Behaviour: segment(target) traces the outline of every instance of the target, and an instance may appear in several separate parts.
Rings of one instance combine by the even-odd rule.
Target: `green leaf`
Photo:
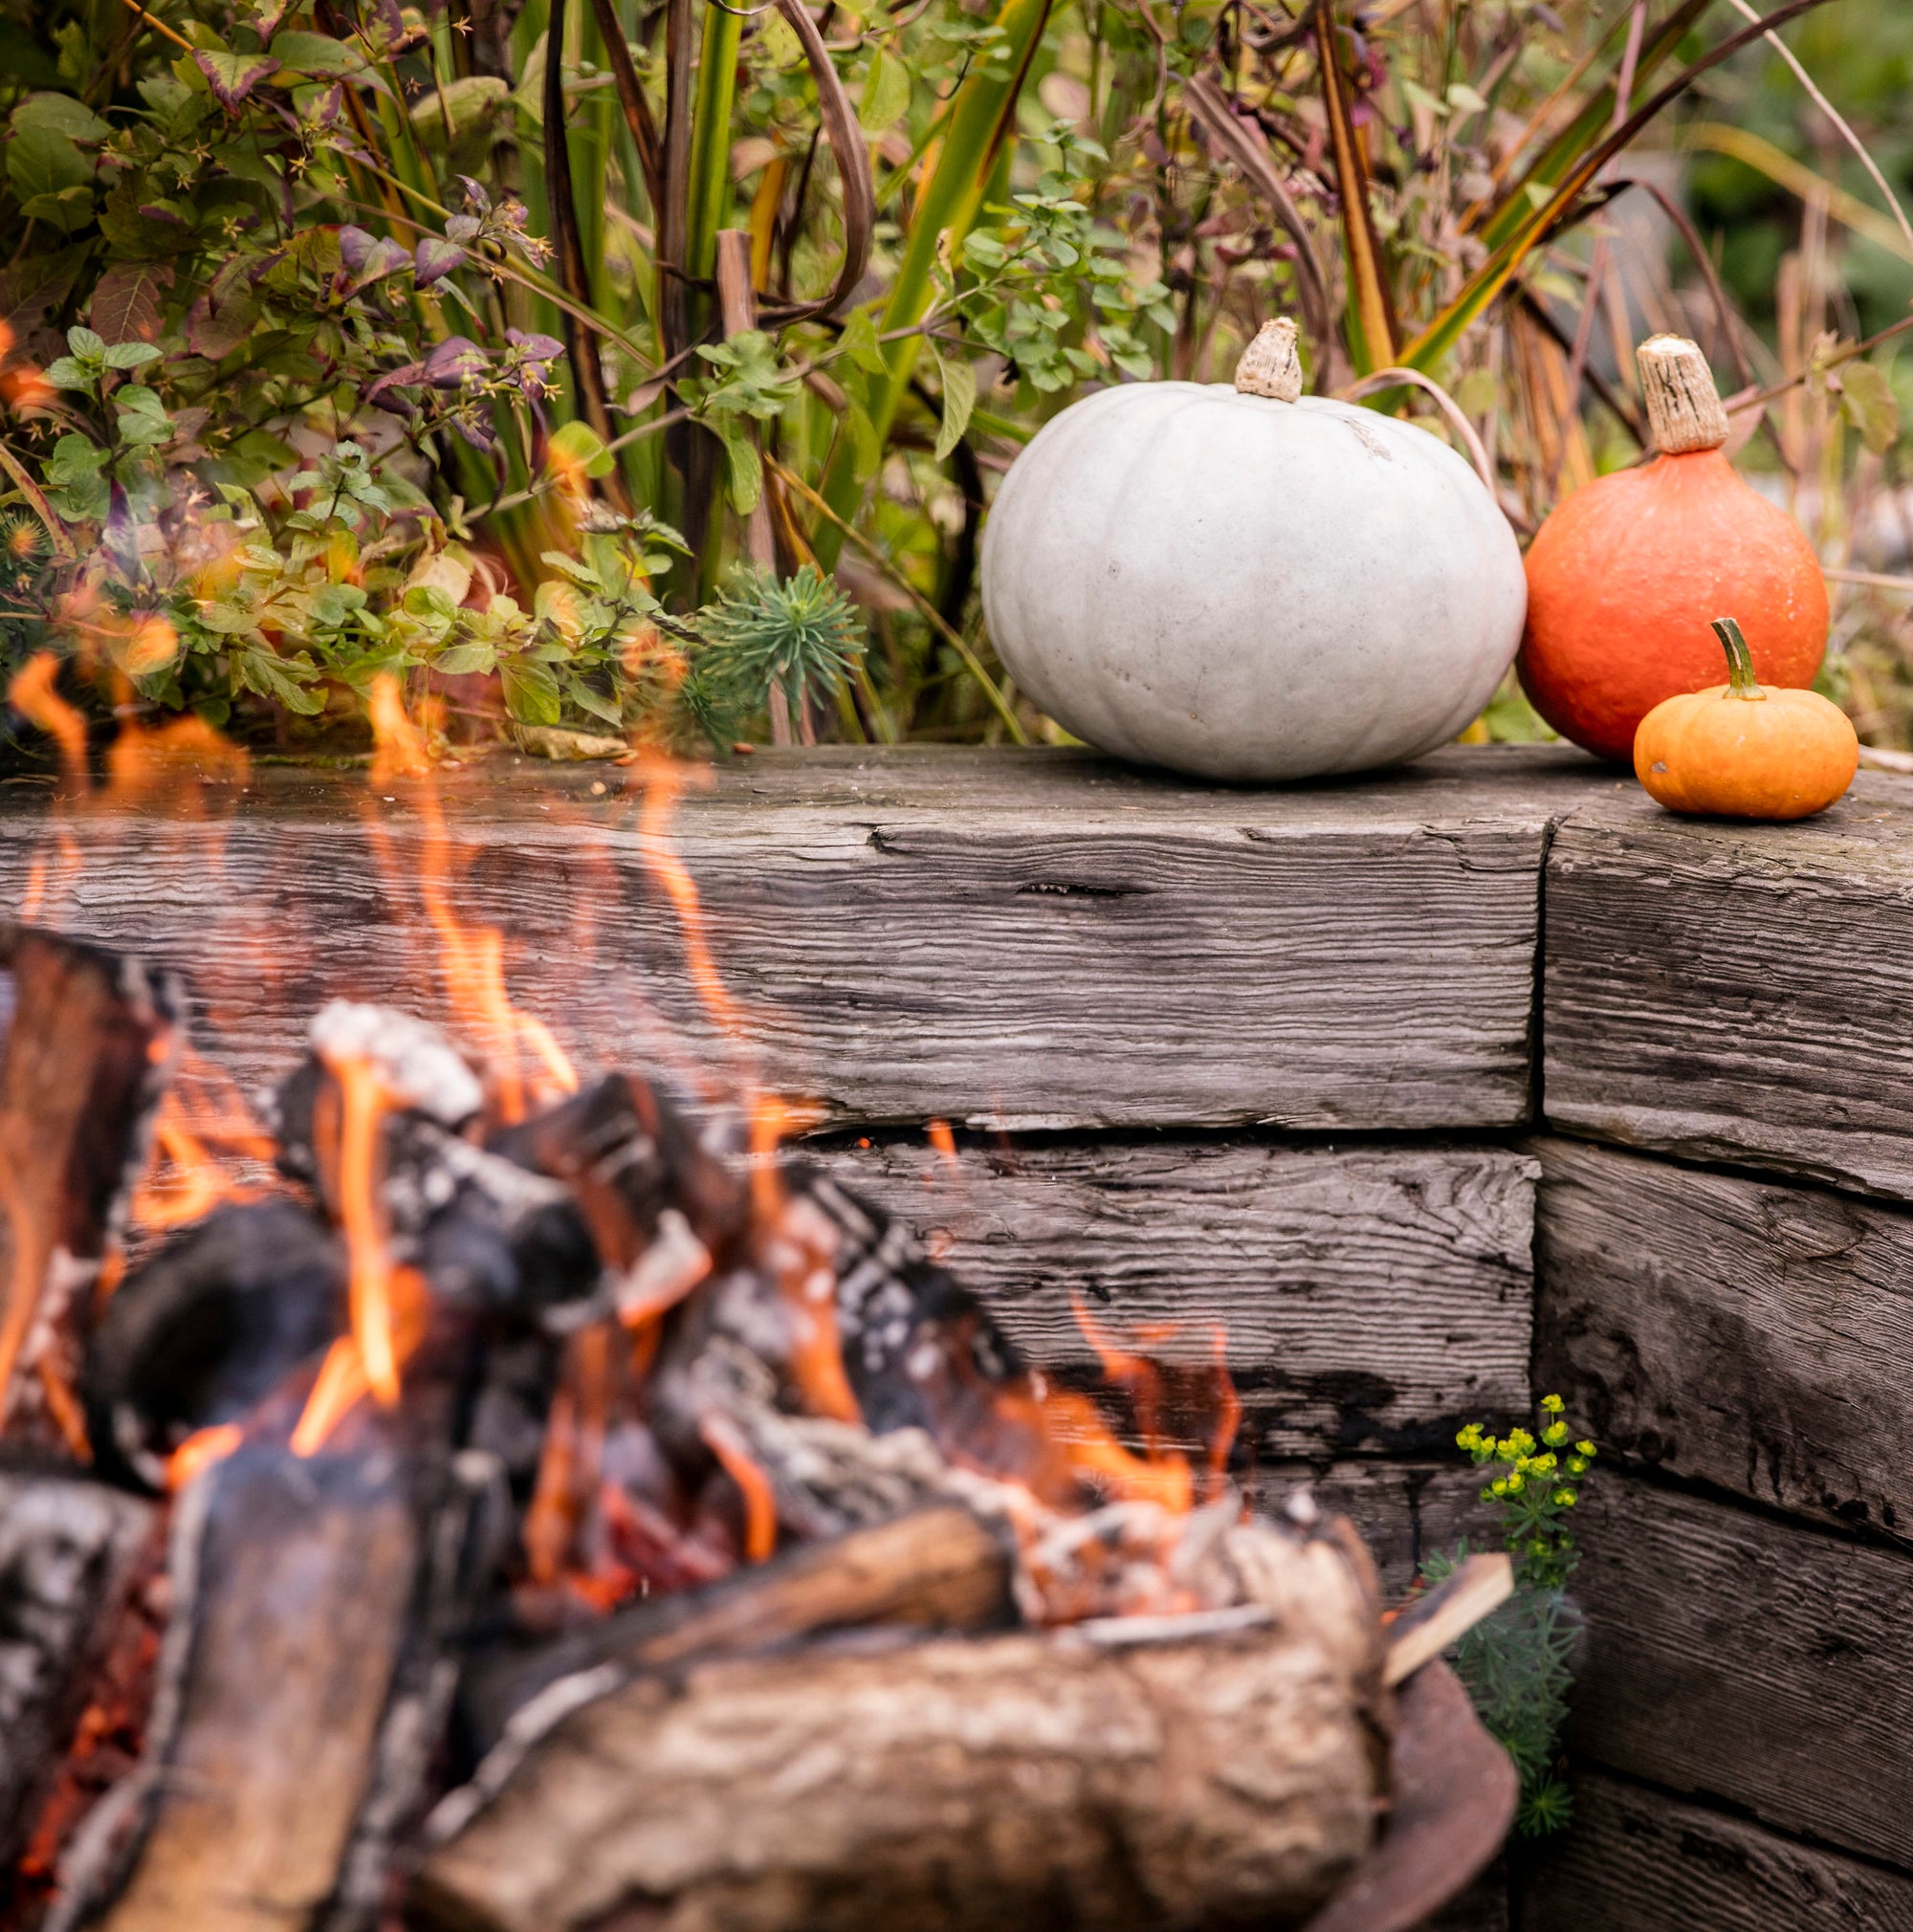
[[[561,716],[561,699],[557,676],[546,665],[511,658],[498,666],[505,703],[512,717],[522,724],[557,726]]]
[[[584,423],[575,420],[562,426],[551,435],[548,447],[548,467],[561,472],[576,471],[590,478],[600,478],[609,474],[615,466],[615,460],[597,434]]]
[[[949,457],[964,435],[976,401],[977,380],[974,366],[966,362],[950,360],[933,351],[941,377],[942,398],[942,417],[934,453],[939,463]]]
[[[95,445],[82,434],[69,432],[59,438],[45,467],[45,479],[51,486],[63,487],[99,475],[108,459],[108,452]]]
[[[291,676],[286,662],[262,649],[241,649],[232,653],[231,662],[241,683],[248,689],[300,715],[315,715],[323,709],[324,695],[311,691]],[[303,657],[288,661],[304,669],[317,670]]]
[[[77,326],[67,330],[67,344],[72,355],[83,362],[101,367],[106,360],[107,343],[95,330],[82,326]]]
[[[63,189],[89,187],[94,175],[94,163],[66,135],[47,126],[17,128],[7,144],[6,161],[9,180],[22,204],[41,196],[57,196]]]
[[[49,365],[44,373],[46,381],[55,387],[90,393],[97,380],[97,372],[88,369],[76,359],[62,356]]]
[[[158,395],[151,389],[137,385],[121,389],[112,399],[118,412],[117,427],[121,442],[131,447],[160,447],[170,441],[173,433],[173,424]]]
[[[860,124],[869,133],[881,133],[899,120],[909,107],[912,91],[911,74],[903,60],[879,49],[872,56],[862,89],[858,114]]]
[[[276,72],[280,62],[274,56],[265,55],[239,55],[224,51],[196,51],[191,58],[207,81],[215,99],[231,114],[259,83]]]
[[[887,367],[872,311],[867,307],[860,307],[852,313],[840,337],[840,346],[853,365],[869,374],[879,375],[886,373]]]
[[[448,676],[490,673],[496,666],[496,653],[493,646],[480,642],[468,641],[447,647],[432,659],[432,670]]]
[[[161,350],[149,342],[130,341],[107,345],[104,357],[105,365],[116,370],[129,371],[160,359]]]
[[[32,129],[42,129],[74,141],[99,143],[110,137],[111,127],[88,109],[82,101],[69,95],[48,92],[32,95],[12,110],[11,126],[16,134]]]
[[[1842,412],[1858,430],[1866,449],[1876,454],[1884,454],[1899,439],[1901,410],[1887,372],[1872,362],[1856,360],[1839,368],[1838,377]]]
[[[284,68],[304,76],[339,76],[356,72],[363,63],[351,48],[328,35],[299,31],[289,31],[275,34],[270,45],[270,55]]]
[[[728,466],[728,494],[739,516],[748,516],[759,501],[762,490],[762,470],[757,450],[747,430],[735,419],[721,416],[714,419],[713,426],[723,439]]]
[[[570,700],[580,708],[621,730],[625,721],[619,706],[582,678],[573,677],[565,680],[565,691]]]

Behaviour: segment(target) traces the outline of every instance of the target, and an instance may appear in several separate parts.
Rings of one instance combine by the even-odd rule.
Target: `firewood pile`
[[[336,1000],[312,1019],[309,1053],[262,1104],[273,1160],[158,1240],[127,1227],[170,1080],[186,1056],[184,989],[141,962],[20,927],[0,933],[10,1003],[0,1089],[0,1822],[4,1932],[444,1928],[444,1932],[861,1932],[861,1928],[1407,1928],[1468,1879],[1506,1830],[1513,1778],[1435,1656],[1494,1591],[1490,1574],[1389,1622],[1358,1537],[1296,1495],[1278,1521],[1251,1516],[1225,1476],[1225,1431],[1194,1460],[1166,1441],[1213,1431],[1226,1392],[1118,1356],[1118,1405],[1049,1384],[896,1219],[777,1150],[759,1109],[690,1110],[633,1070],[509,1096],[443,1032],[403,1012]]]

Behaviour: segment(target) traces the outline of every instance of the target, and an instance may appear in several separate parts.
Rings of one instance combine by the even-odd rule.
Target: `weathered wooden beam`
[[[1897,1207],[1809,1187],[1696,1170],[1557,1138],[1534,1144],[1545,1170],[1539,1203],[1536,1373],[1541,1387],[1559,1390],[1600,1442],[1627,1457],[1787,1509],[1913,1539],[1913,1396],[1903,1366],[1913,1355],[1913,1216]]]
[[[678,807],[672,837],[702,894],[715,955],[746,1017],[767,1085],[812,1097],[837,1121],[945,1117],[1022,1127],[1264,1123],[1325,1131],[1507,1126],[1528,1114],[1539,868],[1548,828],[1584,788],[1589,765],[1574,753],[1514,748],[1454,750],[1355,785],[1256,793],[1189,785],[1068,754],[818,752],[737,760]],[[330,991],[411,1004],[434,983],[431,936],[411,889],[428,858],[404,788],[367,796],[361,776],[257,772],[234,820],[199,827],[103,808],[71,829],[89,862],[56,911],[78,932],[139,938],[192,971],[208,1021],[249,1086],[297,1059],[301,1019]],[[696,1065],[727,1051],[697,998],[626,771],[570,773],[523,766],[445,779],[461,906],[509,933],[517,982],[592,1062]],[[25,809],[0,817],[0,895],[24,884],[44,822]]]
[[[1575,1774],[1573,1823],[1569,1830],[1525,1849],[1517,1864],[1522,1924],[1560,1927],[1563,1932],[1667,1932],[1670,1927],[1704,1927],[1714,1932],[1913,1932],[1913,1877],[1784,1837],[1743,1820],[1589,1769]]]
[[[1913,1197],[1913,1126],[1903,1101],[1913,1071],[1913,1035],[1906,1019],[1913,983],[1913,779],[1863,772],[1847,800],[1813,821],[1774,827],[1678,818],[1660,810],[1630,783],[1579,807],[1561,823],[1548,861],[1544,1000],[1546,1112],[1551,1122],[1601,1138],[1792,1173],[1901,1197]]]
[[[1529,1407],[1534,1163],[1509,1151],[1460,1148],[1307,1148],[1151,1139],[1133,1144],[1001,1146],[943,1156],[920,1141],[828,1149],[823,1164],[917,1227],[942,1261],[981,1295],[1009,1336],[1036,1365],[1093,1379],[1098,1358],[1073,1309],[1077,1301],[1116,1338],[1156,1326],[1149,1352],[1161,1358],[1211,1362],[1220,1336],[1246,1413],[1241,1441],[1259,1459],[1379,1451],[1400,1457],[1452,1452],[1456,1429],[1468,1420],[1522,1417]]]
[[[1306,1482],[1322,1509],[1347,1517],[1356,1527],[1375,1566],[1385,1602],[1396,1603],[1409,1592],[1427,1555],[1453,1552],[1464,1539],[1473,1550],[1500,1548],[1496,1514],[1481,1501],[1482,1472],[1470,1464],[1400,1462],[1383,1459],[1348,1459],[1323,1464],[1267,1463],[1250,1471],[1245,1480],[1246,1490],[1258,1512],[1276,1516],[1294,1488]]]
[[[1570,1743],[1594,1762],[1675,1791],[1714,1798],[1783,1831],[1913,1871],[1906,1819],[1913,1811],[1913,1680],[1904,1668],[1907,1629],[1913,1626],[1913,1559],[1827,1531],[1612,1474],[1586,1483],[1573,1527],[1584,1556],[1572,1589],[1588,1616],[1588,1643],[1572,1701]]]
[[[0,1473],[0,1873],[11,1869],[92,1688],[91,1673],[103,1654],[137,1558],[154,1526],[152,1505],[95,1482],[53,1474]]]

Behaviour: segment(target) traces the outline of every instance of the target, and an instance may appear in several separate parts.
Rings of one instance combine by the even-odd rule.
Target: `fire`
[[[506,1124],[523,1120],[533,1105],[577,1089],[577,1071],[547,1024],[517,1007],[509,996],[504,968],[504,933],[495,927],[468,925],[453,906],[454,864],[443,808],[434,783],[428,733],[407,712],[398,680],[387,672],[375,679],[369,707],[376,749],[370,776],[375,787],[408,779],[424,836],[418,871],[420,898],[439,943],[438,967],[450,1006],[479,1047],[492,1080],[496,1111]]]
[[[219,1205],[254,1198],[262,1192],[261,1184],[240,1178],[229,1164],[236,1157],[270,1168],[275,1153],[272,1138],[254,1119],[229,1077],[188,1050],[163,1098],[154,1124],[152,1153],[130,1207],[133,1223],[147,1230],[166,1230],[197,1221]]]
[[[86,724],[82,714],[55,689],[60,661],[52,651],[40,651],[32,656],[12,678],[8,689],[8,702],[55,742],[64,777],[82,792],[88,786]]]

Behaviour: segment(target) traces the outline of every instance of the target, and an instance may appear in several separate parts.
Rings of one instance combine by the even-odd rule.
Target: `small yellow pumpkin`
[[[1675,812],[1788,822],[1821,811],[1844,795],[1858,769],[1858,741],[1854,727],[1839,708],[1811,690],[1762,688],[1755,680],[1750,652],[1737,622],[1729,618],[1711,621],[1726,656],[1730,680],[1726,685],[1666,698],[1644,715],[1634,739],[1634,764],[1638,780],[1657,801]]]

